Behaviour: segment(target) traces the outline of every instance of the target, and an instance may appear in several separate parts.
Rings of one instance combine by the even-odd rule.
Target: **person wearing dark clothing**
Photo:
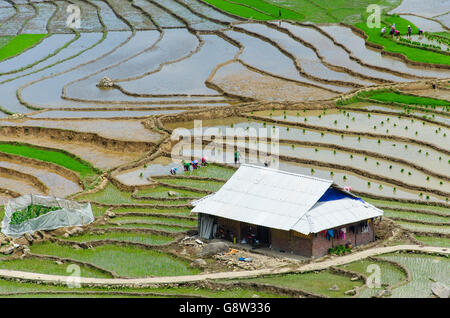
[[[239,151],[236,151],[234,154],[234,161],[236,165],[239,161],[240,155]]]

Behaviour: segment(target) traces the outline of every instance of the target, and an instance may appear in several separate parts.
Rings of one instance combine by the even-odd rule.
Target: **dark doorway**
[[[261,226],[257,226],[257,237],[260,242],[260,244],[266,245],[270,245],[270,229],[267,227]]]

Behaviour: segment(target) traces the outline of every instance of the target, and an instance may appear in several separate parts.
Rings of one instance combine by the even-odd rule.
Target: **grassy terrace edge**
[[[0,152],[31,158],[47,162],[50,162],[64,167],[75,172],[79,173],[81,178],[98,175],[101,171],[82,159],[70,153],[63,150],[46,148],[25,143],[0,141]]]
[[[44,38],[48,36],[47,34],[20,34],[11,38],[2,46],[0,46],[0,61],[13,57],[33,47],[41,42]]]
[[[368,99],[378,101],[382,103],[389,104],[394,102],[396,103],[408,105],[435,106],[442,106],[446,107],[450,106],[450,102],[446,100],[436,99],[435,98],[418,96],[406,94],[396,91],[392,89],[377,89],[373,90],[360,92],[356,95],[350,98],[339,99],[336,103],[337,106],[349,105],[357,102],[364,101],[364,99]]]

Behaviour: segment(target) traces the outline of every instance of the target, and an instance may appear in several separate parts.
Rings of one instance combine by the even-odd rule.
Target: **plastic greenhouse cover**
[[[26,233],[32,233],[39,230],[50,230],[62,227],[76,226],[80,226],[88,224],[94,221],[94,217],[92,211],[90,203],[83,204],[73,201],[52,197],[29,194],[10,200],[5,207],[5,215],[2,221],[2,226],[1,233],[14,237],[18,237]],[[60,209],[46,213],[35,218],[26,221],[20,224],[10,224],[12,213],[23,209],[32,204],[37,205],[41,205],[49,207],[60,207]]]

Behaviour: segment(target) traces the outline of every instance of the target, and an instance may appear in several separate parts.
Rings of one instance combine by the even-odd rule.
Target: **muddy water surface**
[[[179,94],[220,95],[214,90],[206,87],[205,82],[217,65],[227,61],[233,59],[238,51],[238,49],[216,35],[202,35],[202,38],[205,42],[200,51],[188,58],[177,63],[167,65],[159,72],[134,81],[119,83],[127,91],[140,94]]]
[[[47,33],[47,25],[48,21],[53,14],[56,10],[56,6],[50,3],[36,3],[35,5],[38,9],[38,15],[27,22],[22,32],[22,33],[39,34],[43,34]]]
[[[0,125],[7,126],[22,126],[41,127],[61,129],[78,131],[79,132],[86,132],[95,133],[106,138],[128,141],[134,141],[157,142],[161,137],[161,135],[146,128],[142,125],[141,120],[124,120],[120,119],[116,120],[97,119],[89,120],[44,120],[32,119],[34,120],[8,121],[0,121]]]
[[[213,78],[212,81],[227,93],[259,100],[272,101],[303,101],[323,99],[330,99],[338,95],[316,87],[302,85],[255,72],[247,68],[238,62],[234,62],[220,68]]]
[[[309,43],[314,46],[325,60],[327,62],[336,66],[341,66],[360,74],[376,78],[399,82],[411,81],[411,80],[388,73],[379,71],[362,65],[351,59],[348,53],[342,48],[334,44],[333,41],[318,31],[310,27],[296,25],[285,22],[282,22],[281,27],[285,28],[301,39]]]
[[[442,69],[428,69],[407,65],[402,61],[382,54],[378,51],[366,47],[365,40],[355,33],[349,28],[343,26],[333,25],[321,26],[320,28],[326,32],[331,36],[339,43],[343,44],[347,48],[359,59],[368,64],[381,67],[403,73],[421,77],[430,77],[445,78],[450,77],[450,71]]]
[[[152,176],[161,175],[170,175],[170,168],[178,168],[178,172],[182,172],[184,167],[179,163],[173,162],[171,158],[165,157],[160,157],[148,163],[146,168],[142,167],[124,171],[114,177],[123,183],[129,185],[142,185],[151,183],[147,178]]]
[[[46,185],[50,189],[50,193],[56,196],[61,197],[65,197],[71,194],[81,191],[82,189],[78,184],[68,179],[61,175],[56,173],[49,170],[30,165],[26,165],[21,163],[10,161],[6,161],[2,159],[0,161],[0,167],[4,167],[19,171],[36,177]]]

